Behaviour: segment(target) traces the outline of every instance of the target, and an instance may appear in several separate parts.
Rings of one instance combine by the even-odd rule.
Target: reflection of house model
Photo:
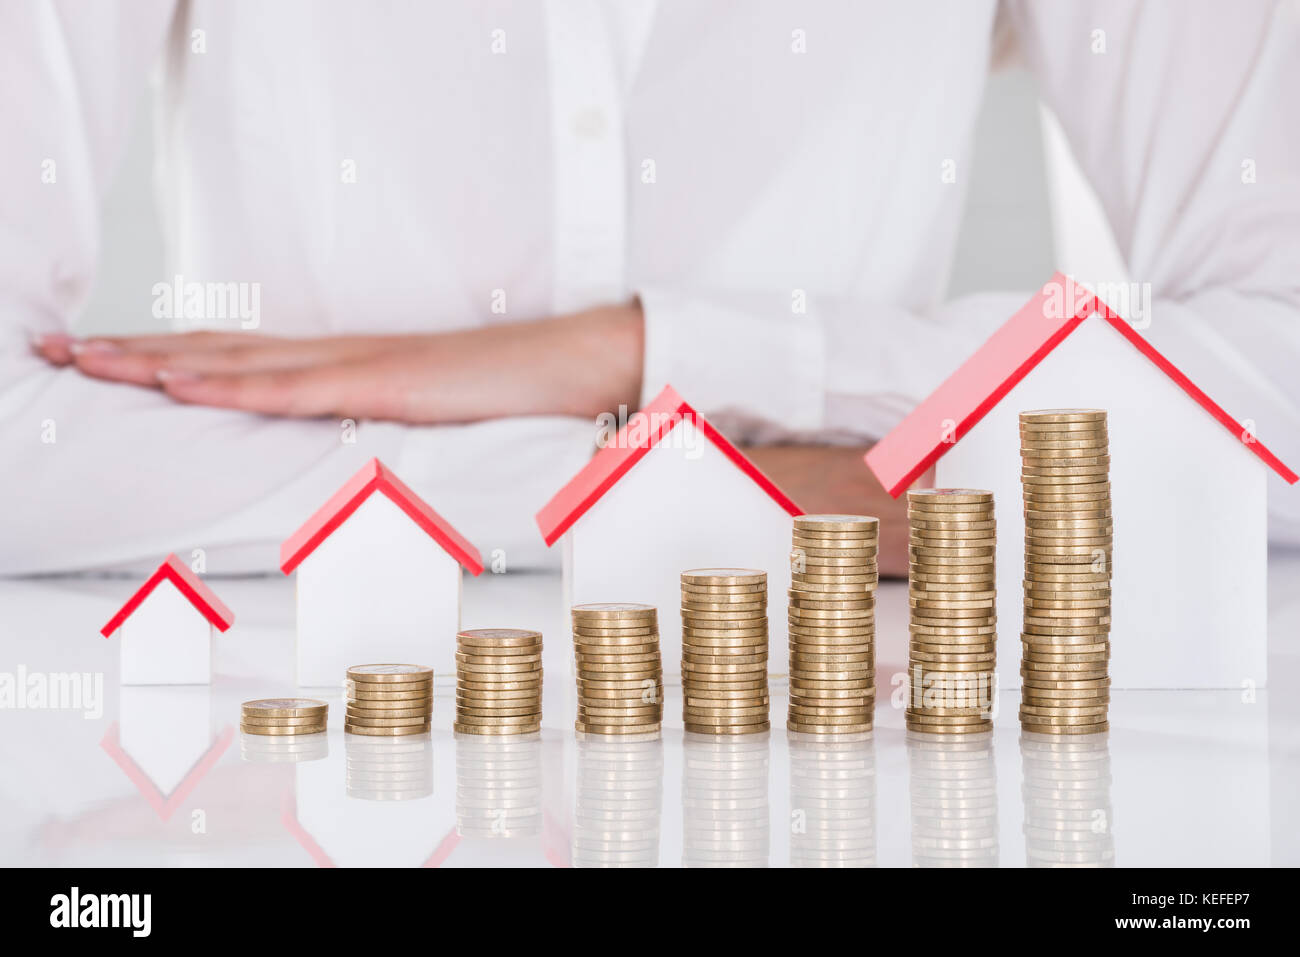
[[[680,661],[680,572],[693,567],[752,567],[768,571],[769,624],[772,642],[779,647],[785,640],[791,518],[802,511],[763,473],[670,387],[666,387],[646,408],[632,417],[540,511],[536,519],[548,546],[562,539],[566,604],[601,601],[651,601],[658,607],[660,635],[666,669],[675,672]],[[784,668],[782,656],[772,655],[773,667]]]
[[[125,685],[207,684],[211,681],[212,628],[224,633],[233,623],[234,615],[200,578],[174,554],[170,554],[159,567],[127,601],[100,631],[107,638],[118,632],[121,664],[120,681]]]
[[[351,665],[370,660],[433,662],[438,648],[452,649],[460,618],[461,566],[477,576],[483,569],[478,550],[380,462],[374,458],[354,476],[281,547],[281,569],[286,575],[297,570],[297,673],[300,686],[338,685]]]
[[[1239,687],[1247,681],[1262,685],[1266,676],[1266,478],[1270,469],[1292,484],[1298,480],[1253,434],[1215,403],[1104,302],[1059,273],[865,457],[867,464],[895,497],[932,465],[937,465],[936,485],[986,488],[995,491],[998,531],[999,624],[1004,651],[998,656],[1000,684],[1018,687],[1018,653],[1006,654],[1007,640],[1016,634],[1022,614],[1023,532],[1018,413],[1037,408],[1086,407],[1108,410],[1111,494],[1114,530],[1112,596],[1112,677],[1115,687]]]

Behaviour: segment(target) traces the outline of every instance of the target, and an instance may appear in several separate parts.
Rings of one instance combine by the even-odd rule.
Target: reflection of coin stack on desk
[[[791,863],[793,867],[871,867],[876,865],[876,782],[874,744],[870,733],[812,738],[792,733],[789,737],[789,755],[791,767],[790,797],[792,814]]]
[[[1114,867],[1115,845],[1112,829],[1111,774],[1108,742],[1105,736],[1064,737],[1023,731],[1020,743],[1023,777],[1022,792],[1025,814],[1026,864],[1030,867]]]
[[[350,798],[375,801],[405,801],[429,797],[434,791],[432,739],[428,736],[379,736],[347,735],[345,739],[346,771],[346,793]]]
[[[500,839],[536,837],[542,830],[542,765],[540,736],[512,737],[467,735],[456,737],[456,799],[457,831],[462,836]]]
[[[874,602],[877,583],[878,521],[875,517],[852,515],[803,515],[793,519],[788,621],[790,664],[788,726],[791,731],[824,734],[855,734],[872,729],[875,699]]]
[[[635,603],[591,603],[576,605],[571,610],[578,694],[578,716],[575,727],[578,732],[614,735],[654,734],[661,729],[663,705],[662,662],[659,641],[657,611],[653,605]]]
[[[687,731],[709,734],[744,734],[769,730],[767,584],[767,572],[738,568],[704,568],[681,573],[683,720]]]
[[[367,664],[350,667],[347,671],[345,729],[349,734],[369,736],[403,736],[423,733],[429,731],[432,708],[432,668],[425,666],[406,664]]]
[[[996,771],[993,756],[992,735],[970,735],[963,738],[944,738],[908,731],[906,737],[909,765],[913,867],[996,867],[999,861]]]
[[[456,718],[453,729],[458,733],[486,734],[524,734],[540,731],[542,688],[542,633],[530,630],[502,628],[465,630],[458,633]]]
[[[1024,730],[1056,734],[1088,734],[1108,729],[1110,588],[1112,533],[1107,417],[1102,410],[1042,410],[1021,413],[1022,486],[1026,529],[1022,674],[1021,723]]]
[[[769,736],[717,738],[686,734],[683,744],[684,768],[682,787],[683,823],[683,867],[768,867],[770,850],[769,795]]]
[[[572,847],[572,862],[574,867],[656,867],[659,861],[664,761],[662,740],[657,739],[581,737],[578,742],[577,796]]]
[[[267,736],[245,733],[241,737],[241,755],[243,760],[252,763],[299,763],[317,760],[327,757],[329,752],[328,734],[316,733],[299,736]]]
[[[910,607],[909,698],[905,716],[907,727],[914,731],[945,734],[978,733],[991,730],[996,664],[995,518],[992,492],[969,489],[921,489],[908,492],[910,534],[909,553],[909,603]]]

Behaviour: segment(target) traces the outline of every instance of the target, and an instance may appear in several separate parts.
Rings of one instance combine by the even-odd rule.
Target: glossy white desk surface
[[[994,732],[970,743],[913,738],[882,691],[873,734],[851,742],[801,739],[784,731],[785,683],[772,680],[772,732],[735,740],[685,736],[680,725],[680,687],[668,687],[664,733],[656,741],[578,740],[558,577],[546,574],[493,576],[466,582],[465,625],[539,627],[547,634],[544,730],[532,740],[480,739],[451,733],[452,680],[438,677],[432,734],[409,739],[366,740],[342,733],[341,689],[319,694],[332,702],[329,733],[288,743],[242,735],[237,728],[241,700],[292,693],[293,585],[282,577],[212,582],[238,616],[237,628],[217,639],[217,676],[210,688],[119,688],[116,646],[96,632],[134,584],[123,580],[50,579],[0,582],[0,673],[102,672],[104,707],[98,719],[70,710],[0,709],[0,865],[468,865],[707,864],[929,866],[957,861],[1014,866],[1057,860],[1117,865],[1300,865],[1300,555],[1273,554],[1270,565],[1270,670],[1268,687],[1255,691],[1114,691],[1108,734],[1060,741],[1020,733],[1015,692],[1003,694]],[[878,597],[878,669],[885,676],[902,669],[906,645],[906,586],[888,582]]]

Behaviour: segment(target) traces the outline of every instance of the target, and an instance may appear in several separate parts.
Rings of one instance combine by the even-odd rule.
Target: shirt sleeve
[[[1228,4],[1199,0],[1134,3],[1124,0],[1067,4],[1013,0],[1008,6],[1024,58],[1038,79],[1044,100],[1059,119],[1080,165],[1098,193],[1133,282],[1151,284],[1151,324],[1142,333],[1238,420],[1253,422],[1262,441],[1293,468],[1300,467],[1300,127],[1295,123],[1295,99],[1300,87],[1300,8],[1294,3],[1251,0]],[[1300,544],[1300,490],[1270,474],[1270,529],[1273,540]]]

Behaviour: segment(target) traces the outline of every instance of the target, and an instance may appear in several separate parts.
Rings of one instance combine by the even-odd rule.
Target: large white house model
[[[105,638],[118,634],[120,649],[120,682],[126,685],[168,685],[207,684],[211,682],[212,630],[226,632],[234,620],[233,614],[200,578],[174,554],[169,554],[158,568],[100,630]]]
[[[562,540],[566,609],[576,603],[616,601],[650,602],[656,604],[665,673],[678,673],[680,666],[680,573],[696,567],[751,567],[768,571],[769,631],[773,647],[785,645],[792,518],[803,511],[714,427],[669,386],[606,440],[586,466],[541,509],[536,520],[548,546]],[[772,655],[772,667],[784,671],[784,656]]]
[[[460,619],[461,567],[477,576],[483,569],[478,550],[376,458],[371,460],[281,546],[281,569],[286,575],[297,571],[297,682],[305,688],[340,684],[349,666],[372,660],[412,662],[450,668]]]
[[[866,455],[866,462],[890,494],[897,496],[933,465],[936,485],[986,488],[995,492],[998,544],[999,684],[1017,688],[1020,653],[1015,640],[1021,625],[1024,527],[1020,479],[1019,412],[1033,409],[1083,407],[1107,410],[1113,523],[1111,671],[1115,688],[1262,687],[1266,679],[1266,482],[1270,469],[1292,485],[1298,478],[1254,434],[1197,387],[1131,325],[1093,294],[1059,272],[933,393]]]

